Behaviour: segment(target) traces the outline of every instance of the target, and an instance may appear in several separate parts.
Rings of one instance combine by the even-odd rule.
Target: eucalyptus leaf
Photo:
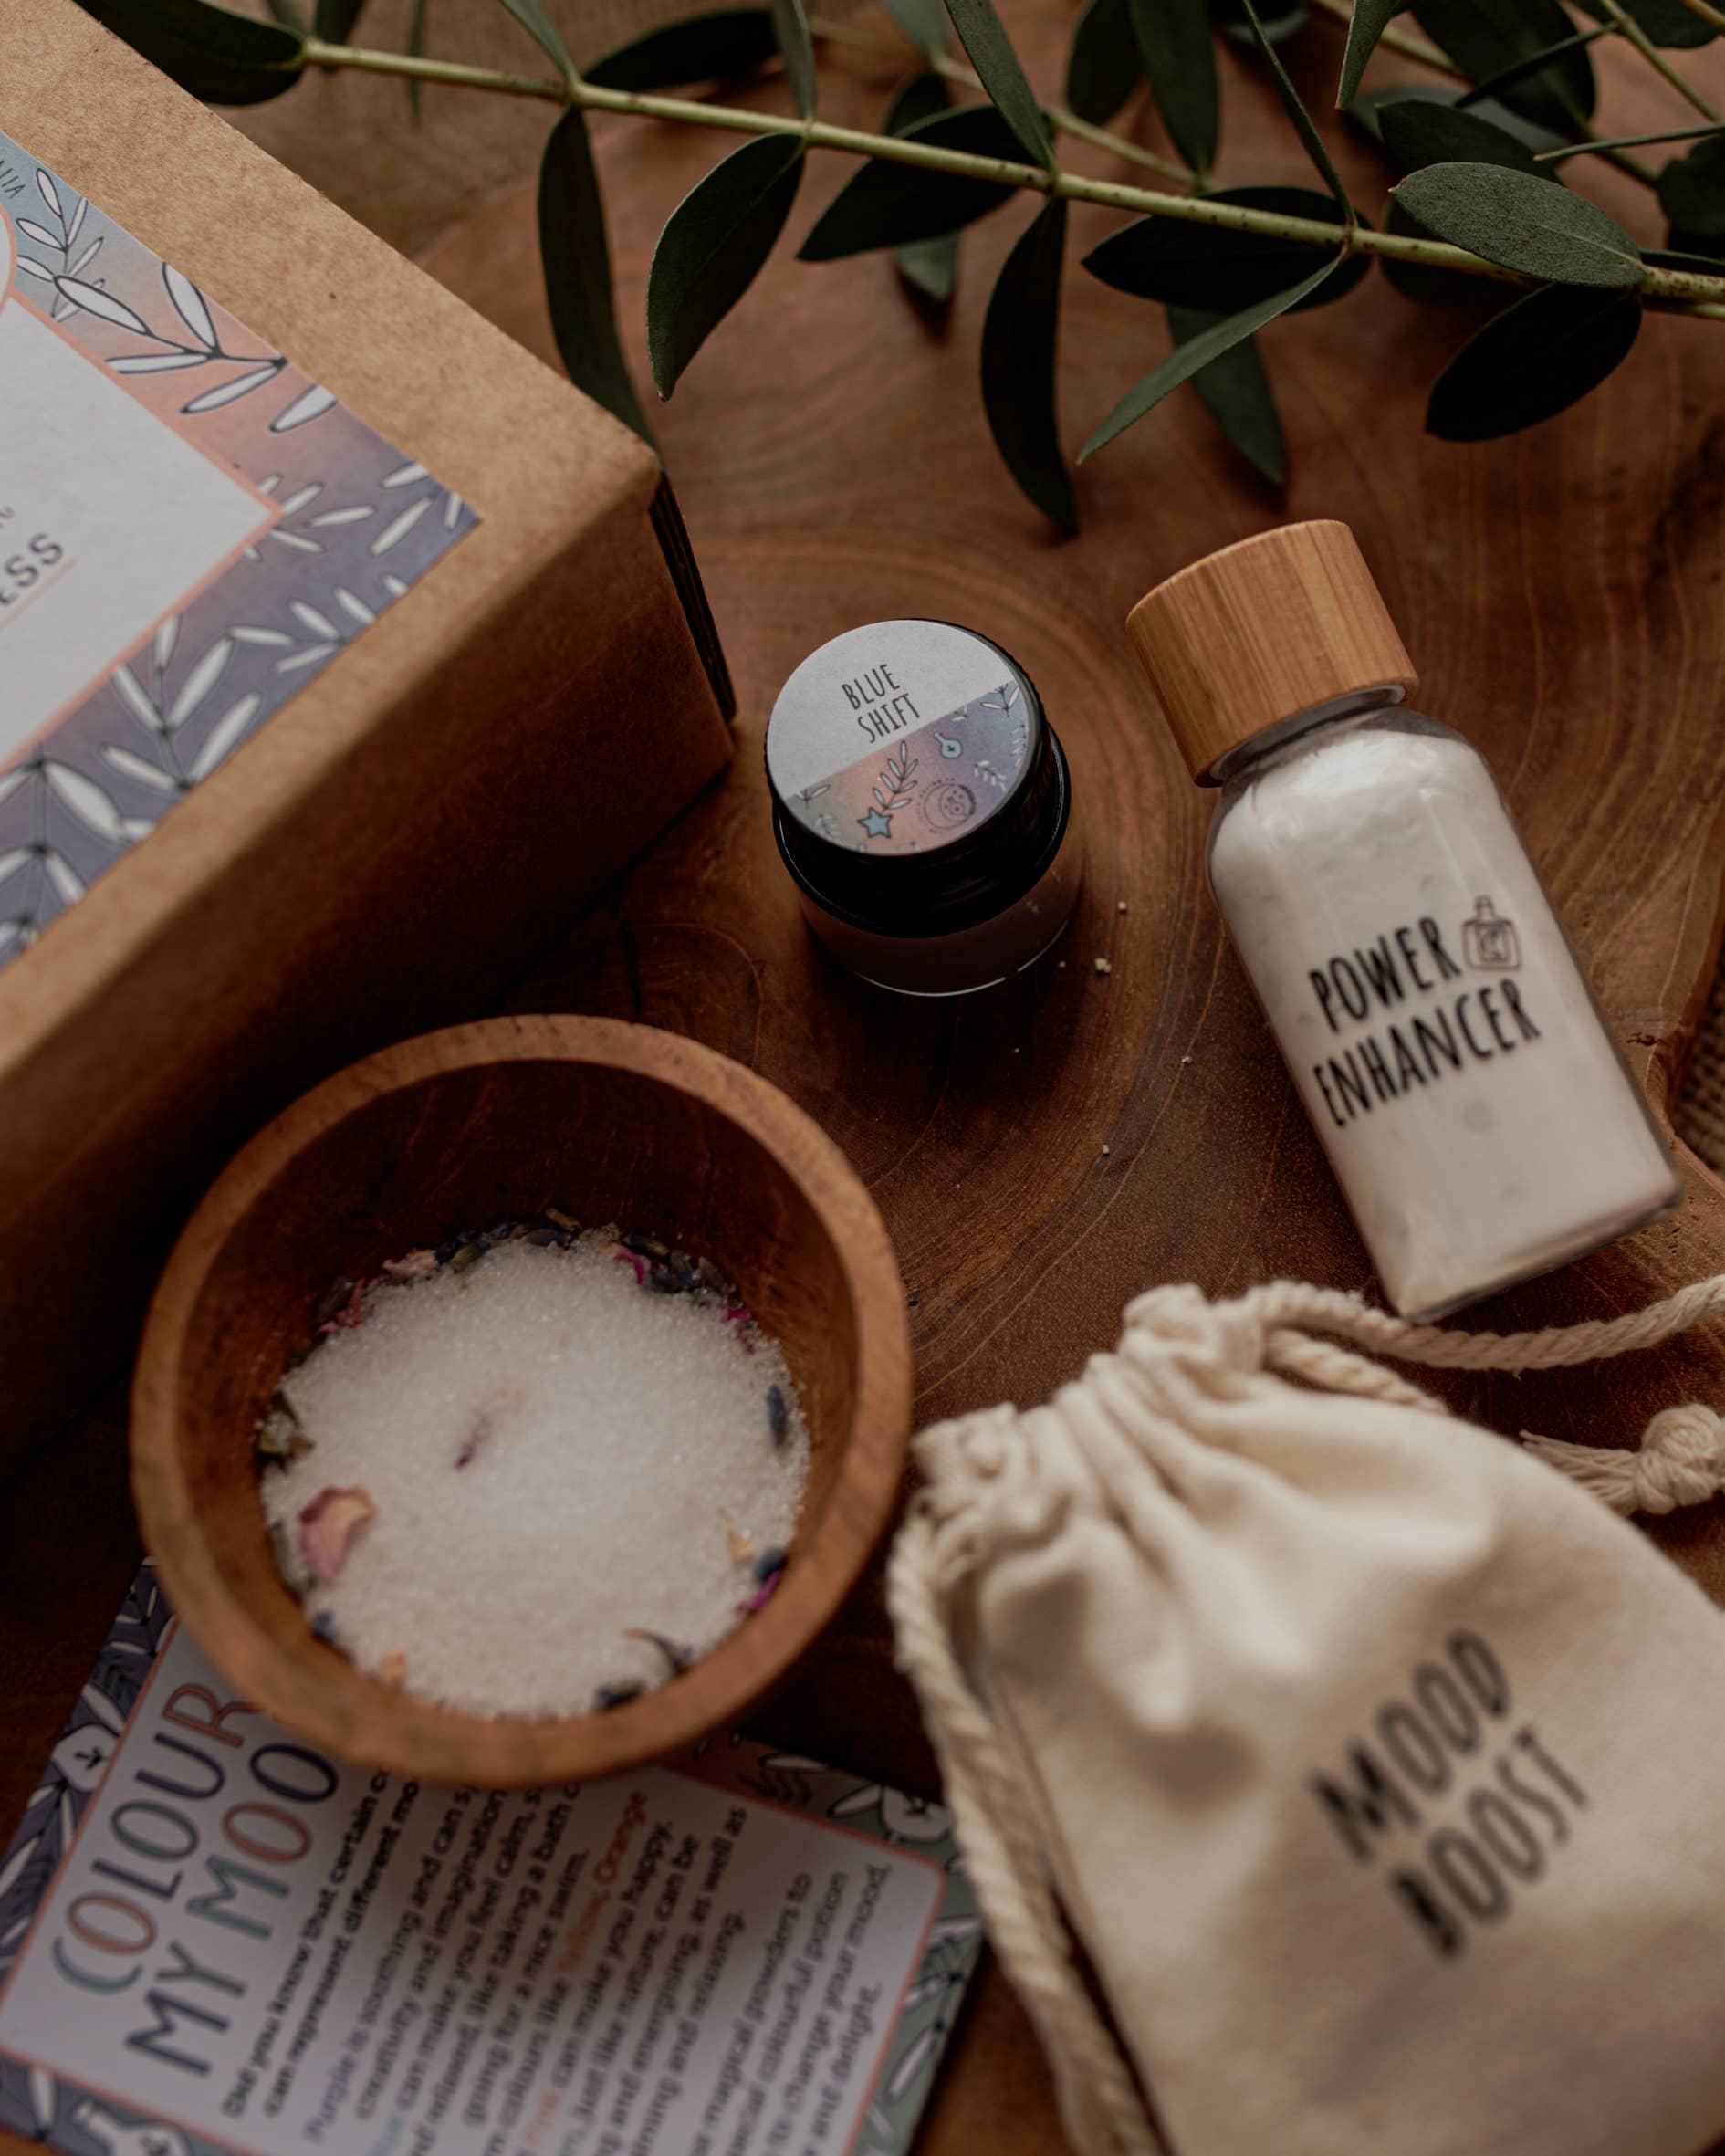
[[[575,383],[650,443],[653,440],[619,343],[603,206],[582,111],[572,108],[562,112],[548,140],[540,167],[538,204],[539,245],[549,311],[559,356]]]
[[[908,284],[925,299],[942,308],[951,300],[956,288],[959,235],[950,233],[932,239],[905,243],[894,250],[894,266]]]
[[[799,114],[806,120],[814,117],[818,89],[815,57],[802,0],[771,0],[770,11],[776,41],[784,62],[786,78]]]
[[[1630,237],[1606,214],[1583,197],[1525,173],[1479,162],[1431,165],[1409,176],[1395,189],[1395,199],[1429,232],[1503,267],[1549,282],[1602,288],[1631,288],[1642,282],[1646,268]]]
[[[792,206],[801,175],[805,148],[800,135],[772,134],[749,138],[712,169],[679,204],[662,232],[650,267],[646,304],[648,350],[653,378],[662,396],[669,396],[686,365],[714,329],[739,300],[770,254]]]
[[[1625,12],[1634,19],[1656,46],[1672,48],[1696,47],[1709,42],[1719,34],[1717,27],[1695,13],[1680,0],[1620,0]],[[1577,0],[1584,11],[1600,20],[1610,19],[1601,0]]]
[[[1382,145],[1381,114],[1390,104],[1418,101],[1447,109],[1456,108],[1464,93],[1453,85],[1406,82],[1360,93],[1349,108],[1348,118],[1362,133]],[[1468,108],[1474,117],[1487,120],[1535,152],[1563,147],[1573,140],[1573,131],[1557,131],[1527,119],[1494,99],[1486,99]]]
[[[1650,267],[1715,276],[1720,275],[1720,256],[1716,254],[1668,248],[1660,250],[1643,249],[1643,259]]]
[[[752,73],[779,51],[770,7],[763,5],[729,8],[682,18],[648,33],[614,50],[585,69],[586,79],[599,87],[632,92],[649,92],[686,84],[741,78]]]
[[[1006,120],[1018,141],[1032,159],[1051,171],[1057,169],[1051,138],[1040,107],[990,0],[946,0],[947,12],[988,96]]]
[[[1068,531],[1077,529],[1072,490],[1059,441],[1055,388],[1057,333],[1068,204],[1063,196],[1048,199],[1009,253],[990,297],[982,333],[981,372],[984,406],[997,446],[1021,491],[1048,516]]]
[[[1339,204],[1351,214],[1351,205],[1337,170],[1323,141],[1298,94],[1276,50],[1265,34],[1253,0],[1240,0],[1281,100],[1312,161]]]
[[[1010,184],[911,166],[876,157],[862,165],[841,190],[804,240],[799,258],[808,261],[833,260],[875,248],[903,245],[955,232],[1007,202],[1016,191]],[[973,105],[925,120],[902,131],[905,138],[977,154],[1022,162],[1019,143],[1002,115],[993,106]]]
[[[1168,305],[1228,315],[1288,288],[1312,267],[1316,257],[1309,244],[1158,215],[1143,217],[1110,235],[1084,258],[1082,267],[1113,288]],[[1208,200],[1342,225],[1344,215],[1332,195],[1303,188],[1262,186],[1222,190]],[[1369,270],[1370,257],[1355,253],[1304,304],[1324,304],[1345,296]]]
[[[1725,235],[1725,135],[1705,139],[1686,155],[1667,164],[1658,177],[1658,196],[1662,209],[1674,230],[1706,240]]]
[[[1539,164],[1525,144],[1472,110],[1438,105],[1419,99],[1385,104],[1380,113],[1385,148],[1404,175],[1437,163],[1465,162],[1498,165],[1558,183],[1555,167]]]
[[[925,69],[908,78],[896,91],[883,121],[883,131],[893,136],[910,134],[924,122],[952,110],[951,94],[944,78],[932,69]]]
[[[1422,305],[1453,309],[1489,310],[1502,305],[1505,289],[1491,280],[1458,271],[1385,256],[1382,270],[1394,288],[1404,297]],[[1393,197],[1387,206],[1385,229],[1391,234],[1425,239],[1438,236],[1408,215]]]
[[[1171,141],[1183,158],[1197,173],[1207,174],[1215,162],[1219,129],[1219,99],[1213,44],[1205,0],[1128,0],[1131,20],[1145,77]]]
[[[1086,443],[1078,459],[1082,463],[1114,439],[1183,383],[1313,292],[1341,265],[1339,256],[1324,263],[1297,285],[1219,320],[1186,341],[1129,390]]]
[[[942,306],[951,299],[956,285],[959,236],[956,231],[904,243],[894,249],[894,263],[902,277],[926,299]],[[883,131],[891,135],[907,132],[921,121],[944,113],[950,109],[950,95],[945,80],[931,69],[911,77],[898,90],[883,121]]]
[[[1266,372],[1253,339],[1248,338],[1231,346],[1192,376],[1192,385],[1230,444],[1270,485],[1280,489],[1286,477],[1286,450],[1282,429]],[[1169,307],[1166,317],[1176,347],[1215,327],[1221,318],[1202,310]]]
[[[363,10],[365,0],[316,0],[314,18],[314,34],[319,39],[341,45],[348,41]]]
[[[1641,326],[1643,309],[1630,294],[1554,286],[1533,291],[1484,325],[1462,348],[1434,386],[1427,413],[1427,432],[1455,442],[1493,439],[1535,424],[1567,408],[1605,379],[1627,356]]]
[[[946,17],[942,0],[882,0],[885,9],[906,37],[932,60],[943,58],[947,50]]]
[[[1602,35],[1596,26],[1571,35],[1479,80],[1458,98],[1458,108],[1469,108],[1490,99],[1502,99],[1521,85],[1549,70],[1557,61],[1572,51],[1586,49]]]
[[[1477,83],[1571,37],[1574,26],[1557,0],[1412,0],[1412,13],[1425,33]],[[1571,132],[1577,120],[1592,116],[1596,94],[1591,58],[1584,48],[1569,52],[1532,78],[1511,90],[1502,101],[1545,125]]]
[[[1403,12],[1408,0],[1354,0],[1336,103],[1343,110],[1351,105],[1357,94],[1364,70],[1384,31],[1394,17]]]
[[[1081,118],[1097,125],[1105,125],[1119,111],[1143,78],[1143,67],[1128,0],[1086,0],[1074,26],[1066,68],[1065,104]]]
[[[298,32],[306,33],[309,28],[295,0],[265,0],[267,12],[276,22]]]
[[[209,102],[230,105],[259,103],[285,93],[298,81],[305,65],[302,37],[286,25],[239,16],[206,0],[83,0],[88,11],[183,87]]]
[[[575,75],[573,61],[560,32],[549,15],[543,0],[501,0],[507,10],[535,40],[567,80]]]

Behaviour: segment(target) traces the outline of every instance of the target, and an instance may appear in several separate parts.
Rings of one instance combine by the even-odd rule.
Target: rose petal
[[[323,1491],[300,1512],[298,1544],[301,1561],[315,1580],[327,1584],[337,1577],[359,1533],[374,1516],[376,1508],[365,1489],[330,1487]]]

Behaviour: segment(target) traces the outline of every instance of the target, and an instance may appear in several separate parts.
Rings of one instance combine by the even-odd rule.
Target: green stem
[[[1716,6],[1709,4],[1709,0],[1683,0],[1683,4],[1701,20],[1708,23],[1717,29],[1725,30],[1725,13]]]
[[[984,86],[974,71],[947,57],[923,53],[916,48],[811,15],[808,21],[811,34],[820,41],[918,65],[955,84],[981,92]],[[1044,108],[1056,131],[1110,152],[1164,177],[1190,186],[1198,177],[1181,162],[1161,157],[1112,131],[1087,120],[1061,105]]]
[[[1719,121],[1722,116],[1701,93],[1695,89],[1653,43],[1638,22],[1626,13],[1620,0],[1599,0],[1613,25],[1650,67],[1661,75],[1690,106],[1709,120]]]
[[[1468,108],[1489,97],[1499,96],[1503,89],[1515,87],[1570,51],[1581,49],[1601,37],[1618,34],[1618,26],[1607,20],[1589,26],[1479,79],[1457,101],[1458,109]]]
[[[1433,45],[1397,30],[1393,23],[1383,31],[1378,41],[1380,47],[1395,50],[1466,85],[1469,79],[1465,70]],[[1657,174],[1639,161],[1611,148],[1601,152],[1627,174],[1649,188],[1657,187]],[[1311,0],[1311,4],[1344,25],[1352,22],[1352,0]],[[1589,148],[1597,139],[1585,122],[1577,122],[1578,131],[1586,137]],[[1686,0],[1686,4],[1697,8],[1705,5],[1707,0]]]
[[[810,145],[1092,203],[1126,212],[1290,241],[1335,253],[1339,235],[1334,225],[1198,195],[1180,195],[955,150],[909,138],[887,136],[820,121],[654,94],[612,90],[581,79],[572,84],[498,75],[485,69],[312,40],[302,47],[305,63],[535,97],[581,108],[701,126],[748,136],[796,135]],[[1359,226],[1349,234],[1349,250],[1468,274],[1520,287],[1540,283],[1446,242]],[[1649,300],[1725,304],[1725,277],[1648,267],[1640,290]]]
[[[1610,139],[1600,139],[1571,144],[1534,154],[1534,162],[1557,162],[1577,155],[1606,152],[1616,149],[1657,144],[1710,137],[1725,131],[1718,123],[1703,123],[1690,127]]]

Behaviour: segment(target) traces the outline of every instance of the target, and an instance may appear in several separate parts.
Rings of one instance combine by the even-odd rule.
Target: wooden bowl
[[[287,1110],[235,1158],[199,1207],[171,1257],[146,1324],[132,1398],[132,1476],[142,1533],[171,1604],[236,1696],[245,1698],[334,1756],[416,1779],[503,1787],[573,1782],[636,1765],[735,1719],[793,1664],[837,1609],[893,1513],[903,1468],[912,1390],[904,1289],[875,1206],[836,1146],[773,1086],[723,1056],[664,1031],[605,1020],[528,1016],[463,1026],[402,1043],[341,1072]],[[810,1480],[785,1576],[772,1599],[688,1671],[620,1708],[551,1720],[485,1720],[422,1704],[367,1676],[314,1636],[269,1553],[253,1448],[254,1430],[292,1352],[313,1335],[313,1309],[336,1276],[373,1277],[385,1260],[501,1219],[541,1214],[549,1204],[591,1224],[614,1219],[712,1257],[784,1347],[812,1431]]]

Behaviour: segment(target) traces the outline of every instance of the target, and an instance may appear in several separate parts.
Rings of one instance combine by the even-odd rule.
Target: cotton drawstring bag
[[[1519,1336],[1471,1335],[1404,1323],[1339,1293],[1284,1282],[1212,1305],[1193,1287],[1161,1288],[1129,1305],[1120,1345],[1039,1408],[998,1408],[933,1427],[915,1444],[926,1482],[894,1549],[888,1585],[901,1664],[915,1684],[994,1943],[1051,2056],[1067,2134],[1084,2156],[1691,2156],[1725,2130],[1725,1621],[1697,1588],[1612,1511],[1694,1502],[1725,1483],[1720,1424],[1701,1408],[1657,1417],[1639,1454],[1507,1441],[1469,1423],[1357,1348],[1449,1366],[1533,1368],[1623,1352],[1725,1310],[1725,1280],[1615,1323]]]

